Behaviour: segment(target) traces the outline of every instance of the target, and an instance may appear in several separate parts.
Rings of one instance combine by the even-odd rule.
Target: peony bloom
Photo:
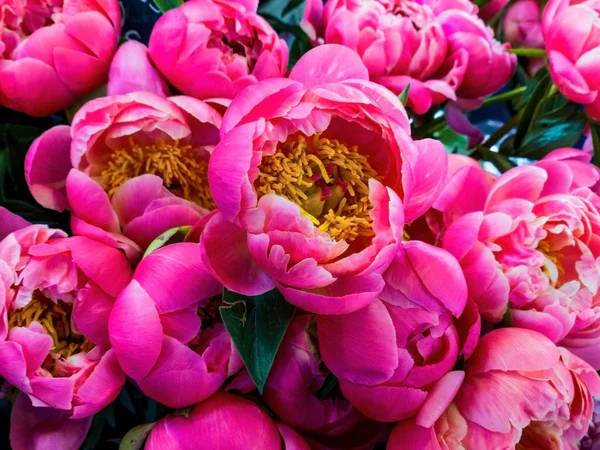
[[[558,348],[544,336],[534,331],[516,328],[501,328],[483,337],[473,355],[467,362],[464,381],[451,405],[441,404],[433,397],[414,419],[402,422],[392,431],[387,450],[432,449],[454,450],[475,449],[517,449],[521,450],[554,449],[577,449],[576,444],[586,433],[594,408],[593,395],[600,395],[600,380],[592,367],[563,348]]]
[[[600,200],[597,194],[600,171],[589,163],[590,155],[576,149],[561,149],[553,152],[534,165],[511,169],[496,180],[489,193],[483,210],[465,214],[449,226],[443,237],[443,247],[452,253],[461,263],[469,288],[470,297],[476,302],[483,319],[498,323],[509,308],[514,325],[539,331],[585,360],[596,368],[600,368],[600,307],[598,290],[600,283],[600,216],[598,212]]]
[[[116,0],[85,1],[71,0],[0,0],[0,105],[35,116],[46,116],[67,107],[78,98],[88,94],[106,81],[110,62],[117,47],[121,24],[120,8]]]
[[[448,99],[456,100],[455,91],[462,81],[466,67],[464,58],[460,55],[456,58],[449,58],[448,41],[440,23],[430,6],[414,1],[351,0],[330,0],[323,6],[320,0],[312,0],[307,3],[303,27],[314,41],[343,45],[358,53],[369,72],[370,79],[389,88],[397,95],[410,84],[407,106],[418,114],[426,113],[433,105],[438,105]]]
[[[122,231],[128,238],[125,247],[146,246],[161,233],[175,226],[192,225],[214,207],[207,179],[208,158],[219,139],[220,114],[209,105],[199,100],[183,96],[167,98],[150,92],[136,92],[96,99],[83,106],[76,115],[71,127],[60,126],[47,131],[33,143],[26,157],[26,179],[33,195],[39,203],[46,207],[58,210],[70,209],[73,213],[73,229],[76,234],[101,236],[111,242],[124,240],[118,235]]]
[[[384,287],[381,274],[391,262],[401,239],[404,215],[412,219],[426,209],[443,184],[447,162],[441,143],[431,140],[411,141],[406,114],[396,96],[380,86],[369,82],[367,70],[354,52],[336,44],[314,48],[301,58],[287,79],[268,80],[248,88],[233,101],[224,117],[221,141],[212,154],[209,169],[210,188],[219,211],[207,224],[200,243],[205,260],[219,280],[229,289],[248,295],[260,294],[277,286],[289,302],[308,311],[325,314],[347,313],[359,309],[372,301]],[[226,249],[222,244],[224,238],[232,243]],[[397,194],[403,197],[404,207]]]
[[[145,450],[177,449],[182,450],[198,449],[198,443],[202,443],[203,448],[218,450],[235,450],[239,449],[268,450],[309,450],[308,444],[291,428],[275,422],[257,405],[248,399],[224,392],[219,392],[208,399],[193,407],[186,416],[167,416],[159,421],[152,430],[146,442]]]
[[[478,101],[483,98],[494,93],[507,83],[514,74],[517,63],[517,57],[506,52],[511,44],[502,44],[495,40],[493,30],[485,25],[483,21],[474,14],[464,10],[453,8],[449,8],[439,12],[437,17],[441,24],[448,41],[448,46],[451,59],[465,58],[466,67],[462,81],[456,90],[456,94],[466,104]]]
[[[594,398],[594,406],[592,418],[592,422],[585,437],[581,439],[580,448],[582,450],[596,450],[600,449],[600,402]]]
[[[465,310],[467,298],[467,287],[461,270],[456,260],[445,251],[419,241],[409,241],[401,247],[394,261],[384,276],[386,287],[376,300],[361,310],[345,315],[318,317],[318,342],[324,363],[338,377],[342,393],[360,412],[377,421],[392,422],[408,418],[416,414],[430,396],[439,397],[449,396],[451,401],[462,380],[461,374],[452,371],[460,355],[469,356],[476,344],[480,328],[478,315],[472,304]]]
[[[192,0],[163,15],[155,25],[149,43],[149,54],[154,64],[173,86],[186,95],[201,99],[218,98],[231,99],[244,88],[266,78],[284,76],[288,62],[288,50],[286,44],[263,18],[256,14],[257,1],[247,0],[228,1],[220,0]]]
[[[222,286],[213,279],[201,261],[197,243],[180,243],[163,247],[147,255],[137,267],[131,283],[120,293],[109,320],[110,339],[119,362],[127,375],[134,379],[146,395],[172,408],[186,407],[205,399],[217,391],[228,377],[236,373],[241,367],[241,360],[235,351],[233,345],[220,320],[218,310]]]
[[[554,83],[560,92],[570,100],[584,105],[586,112],[596,121],[600,121],[600,103],[599,90],[600,86],[597,75],[597,64],[600,53],[600,3],[594,0],[572,3],[568,0],[550,0],[544,12],[542,23],[551,76]]]
[[[38,225],[30,225],[8,235],[0,244],[0,377],[21,391],[23,399],[13,408],[13,417],[28,415],[27,410],[42,408],[41,416],[63,423],[67,420],[85,419],[104,408],[115,399],[125,381],[125,375],[119,367],[108,338],[108,318],[116,297],[127,284],[131,276],[131,269],[125,255],[117,249],[85,237],[67,237],[63,232]],[[16,449],[37,448],[22,443],[38,437],[25,435],[18,420],[12,419],[11,439]],[[68,424],[86,433],[89,420],[73,423]],[[38,419],[31,417],[32,424]]]
[[[505,53],[506,47],[494,40],[492,30],[486,27],[476,16],[477,9],[471,2],[450,0],[405,1],[389,0],[333,0],[323,5],[320,0],[310,0],[306,6],[303,27],[315,43],[323,42],[341,44],[357,52],[368,69],[371,80],[387,87],[397,94],[410,85],[407,106],[418,114],[426,113],[433,105],[440,104],[448,99],[457,101],[457,96],[470,100],[475,100],[495,92],[509,80],[516,66],[516,57]]]
[[[265,385],[262,398],[272,411],[286,424],[302,432],[309,438],[322,443],[335,442],[336,448],[345,448],[349,444],[354,449],[372,449],[381,431],[381,427],[373,421],[368,420],[354,409],[342,396],[331,393],[324,395],[320,394],[326,380],[327,371],[320,367],[318,360],[311,352],[311,344],[308,338],[312,326],[311,315],[303,315],[294,318],[287,331]]]
[[[504,28],[505,40],[516,47],[537,48],[544,48],[544,39],[542,31],[541,16],[542,11],[538,0],[519,0],[512,5],[506,12],[504,19]]]

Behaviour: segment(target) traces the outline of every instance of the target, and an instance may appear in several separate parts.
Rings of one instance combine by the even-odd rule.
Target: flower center
[[[209,328],[213,328],[217,323],[221,321],[219,310],[220,306],[225,306],[226,304],[222,299],[222,295],[219,294],[211,298],[208,303],[205,307],[199,307],[197,312],[198,316],[201,320],[201,326],[203,330]]]
[[[120,149],[113,151],[101,174],[103,188],[111,197],[117,188],[130,179],[143,174],[152,174],[161,177],[165,186],[176,195],[210,210],[217,208],[211,195],[207,177],[208,161],[198,158],[199,150],[189,145],[182,145],[176,140],[170,143],[163,141],[142,147],[131,140],[129,149]]]
[[[366,156],[359,153],[357,146],[348,147],[337,140],[323,138],[318,134],[308,138],[302,135],[295,135],[279,146],[275,154],[263,157],[259,170],[256,187],[259,196],[273,193],[285,197],[300,207],[304,216],[308,217],[322,231],[329,233],[333,239],[353,241],[360,236],[374,236],[370,212],[373,207],[369,199],[368,181],[372,178],[377,179],[377,173],[369,164]]]
[[[56,303],[45,297],[38,291],[34,291],[31,301],[25,306],[18,309],[9,315],[9,328],[18,327],[28,327],[32,322],[36,321],[40,323],[44,329],[51,337],[53,341],[53,347],[51,351],[60,355],[66,359],[73,355],[82,351],[87,352],[95,345],[81,335],[73,332],[70,324],[73,305],[60,300]]]
[[[562,264],[563,255],[558,251],[552,250],[550,244],[546,241],[540,241],[538,245],[537,250],[543,254],[547,260],[547,262],[543,267],[542,265],[542,270],[544,273],[551,281],[558,276],[563,275],[565,271]]]

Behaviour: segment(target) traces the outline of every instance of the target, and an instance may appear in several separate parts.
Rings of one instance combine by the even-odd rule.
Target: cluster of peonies
[[[164,14],[155,26],[148,47],[131,40],[115,50],[121,21],[116,1],[0,0],[0,104],[35,115],[47,115],[107,81],[107,95],[84,103],[68,126],[52,127],[33,143],[25,160],[25,175],[32,195],[43,207],[70,212],[71,235],[23,220],[0,207],[0,394],[14,399],[10,436],[14,450],[79,449],[95,415],[117,397],[128,376],[147,396],[175,410],[152,426],[145,448],[209,449],[369,449],[386,440],[388,449],[572,449],[586,435],[600,388],[600,189],[600,171],[585,151],[558,149],[531,166],[513,168],[497,178],[470,158],[447,154],[438,140],[412,138],[409,117],[397,96],[409,84],[408,107],[420,114],[449,99],[470,106],[500,88],[514,73],[516,61],[477,15],[477,7],[465,0],[350,0],[308,1],[304,25],[315,45],[287,74],[288,46],[257,13],[255,1],[192,0]],[[276,288],[296,309],[260,395],[219,315],[223,289],[254,297]],[[575,96],[593,115],[598,86],[592,76],[598,9],[592,0],[572,6],[562,0],[551,0],[542,22],[551,71],[560,91]],[[586,36],[565,37],[575,13],[591,22]],[[185,238],[156,248],[156,239],[177,227]],[[516,41],[537,45],[539,36],[521,36],[516,19],[510,32]],[[534,6],[522,0],[511,8]]]

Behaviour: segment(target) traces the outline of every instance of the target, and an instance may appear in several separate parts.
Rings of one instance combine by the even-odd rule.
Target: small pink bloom
[[[319,316],[318,321],[319,346],[324,363],[339,379],[342,393],[362,413],[377,421],[393,422],[416,415],[430,396],[449,404],[462,380],[452,371],[461,353],[468,357],[476,344],[480,329],[479,318],[473,304],[466,308],[467,287],[458,263],[447,251],[416,241],[409,241],[403,245],[384,277],[386,286],[379,298],[363,309],[347,315]]]
[[[121,15],[117,0],[90,1],[60,0],[1,0],[0,5],[0,105],[35,116],[46,116],[67,107],[78,98],[90,93],[106,81],[110,62],[116,49],[121,27]]]
[[[542,23],[551,76],[554,83],[562,94],[570,100],[584,105],[586,112],[595,120],[600,120],[600,98],[598,92],[600,85],[598,81],[598,64],[600,52],[600,5],[597,1],[573,2],[566,0],[550,0],[544,12]]]
[[[226,379],[241,368],[241,361],[219,317],[219,311],[221,286],[209,273],[202,262],[197,244],[191,243],[179,243],[160,248],[145,257],[137,267],[131,282],[120,294],[110,317],[109,325],[110,339],[119,362],[127,375],[134,379],[146,395],[172,408],[179,408],[191,405],[207,398],[219,389]]]
[[[312,352],[308,337],[310,315],[303,315],[295,318],[290,325],[278,352],[264,389],[263,400],[284,423],[298,430],[304,431],[316,441],[333,442],[343,448],[344,442],[352,443],[356,449],[372,449],[381,431],[381,427],[358,412],[340,395],[336,395],[336,389],[321,397],[317,394],[323,388],[327,372],[321,373],[322,368]],[[361,438],[359,443],[355,431],[361,429]],[[313,333],[316,333],[316,323]]]
[[[122,243],[128,253],[136,253],[136,243],[144,248],[161,233],[175,226],[192,225],[215,206],[208,185],[207,172],[209,155],[219,140],[220,114],[209,105],[199,100],[182,96],[166,98],[150,92],[136,92],[96,99],[83,106],[76,115],[70,128],[65,126],[56,127],[46,132],[33,143],[27,155],[25,164],[26,178],[31,191],[38,202],[46,207],[59,210],[70,209],[73,213],[73,228],[75,233]],[[126,237],[119,236],[121,231]]]
[[[319,4],[322,0],[312,0],[305,11],[303,27],[311,34],[321,29],[321,36],[313,35],[313,40],[333,44],[341,44],[357,52],[368,70],[370,79],[389,88],[397,95],[410,84],[407,106],[419,114],[427,112],[433,105],[437,105],[448,99],[456,100],[455,92],[463,78],[465,70],[464,59],[449,59],[448,40],[431,6],[412,1],[354,0],[330,0],[323,6]]]
[[[175,87],[186,95],[201,99],[220,98],[231,99],[245,87],[267,78],[284,76],[288,62],[288,50],[286,44],[263,18],[256,14],[257,2],[210,0],[198,1],[194,0],[164,14],[155,25],[149,43],[150,57],[158,69]]]
[[[125,381],[125,375],[119,367],[108,338],[108,318],[116,297],[127,284],[131,276],[131,269],[125,255],[117,249],[85,237],[67,237],[62,231],[52,230],[39,225],[32,225],[15,231],[0,242],[0,327],[0,376],[30,398],[33,407],[47,409],[50,416],[53,410],[61,410],[73,420],[86,418],[101,410],[115,398]]]
[[[443,247],[451,252],[461,263],[469,288],[470,297],[476,302],[484,319],[497,323],[509,307],[514,325],[536,330],[575,353],[595,367],[600,367],[600,361],[597,356],[600,345],[600,259],[600,218],[598,211],[600,200],[597,194],[600,171],[589,163],[590,155],[576,149],[559,149],[531,166],[512,169],[496,180],[489,193],[483,210],[465,214],[450,225],[443,236]]]
[[[546,449],[553,448],[576,449],[576,443],[586,434],[594,407],[592,395],[600,395],[600,380],[594,369],[565,349],[558,348],[544,336],[534,331],[516,328],[504,328],[493,331],[481,339],[475,352],[467,363],[464,381],[450,407],[440,407],[435,398],[428,399],[427,414],[419,414],[416,418],[399,423],[390,436],[387,450],[432,449],[456,450],[473,449]]]
[[[204,448],[218,450],[259,449],[264,450],[279,450],[283,448],[294,450],[308,450],[308,445],[291,429],[275,422],[257,405],[248,399],[224,392],[219,392],[208,399],[193,407],[187,416],[167,416],[159,421],[152,430],[145,445],[145,450],[160,450],[167,449],[192,450],[198,448],[199,442]],[[281,446],[283,440],[285,447]]]
[[[201,242],[203,256],[217,277],[232,291],[253,295],[278,287],[289,302],[308,311],[325,314],[350,313],[370,303],[384,287],[382,273],[392,261],[401,237],[405,214],[410,220],[425,211],[444,184],[447,165],[446,155],[440,143],[432,140],[411,141],[407,116],[396,96],[379,85],[369,82],[367,70],[355,53],[340,45],[323,45],[308,52],[293,69],[289,79],[266,80],[243,91],[228,108],[221,131],[223,138],[211,156],[209,178],[212,194],[220,212],[207,223]],[[222,246],[224,238],[231,244]]]
[[[437,15],[448,41],[448,46],[451,59],[462,60],[466,66],[463,79],[456,91],[457,96],[465,101],[474,101],[494,93],[510,80],[516,68],[517,60],[516,56],[506,53],[510,44],[501,44],[495,40],[493,30],[485,25],[483,21],[475,15],[459,9],[448,9]]]
[[[506,12],[504,19],[504,31],[506,41],[511,43],[514,47],[540,48],[544,48],[544,38],[542,33],[541,14],[541,9],[538,0],[519,0],[512,5]]]

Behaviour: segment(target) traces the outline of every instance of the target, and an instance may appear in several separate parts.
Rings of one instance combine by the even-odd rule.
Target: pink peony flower
[[[301,431],[314,440],[322,443],[335,442],[336,448],[344,448],[351,443],[352,448],[368,450],[372,449],[381,432],[381,426],[367,419],[357,411],[336,391],[320,394],[326,380],[327,370],[323,370],[312,351],[319,351],[312,346],[307,334],[312,331],[311,315],[303,315],[295,318],[290,325],[282,342],[265,386],[262,398],[272,411],[286,424]]]
[[[462,380],[460,374],[452,371],[460,355],[469,356],[476,344],[480,329],[479,317],[473,304],[466,309],[467,287],[457,260],[443,250],[418,241],[409,241],[401,247],[394,261],[384,276],[386,287],[377,299],[363,309],[347,315],[318,316],[318,334],[319,346],[324,363],[339,379],[342,394],[361,412],[376,421],[391,422],[405,419],[416,414],[430,397],[436,397],[439,402],[451,401]]]
[[[233,345],[220,320],[218,310],[222,286],[211,277],[201,260],[197,244],[191,243],[179,243],[160,248],[146,256],[137,267],[131,282],[120,294],[110,317],[109,325],[110,339],[119,362],[127,375],[134,379],[146,395],[172,408],[189,406],[205,399],[217,391],[228,377],[236,373],[241,367],[241,360],[235,351]]]
[[[18,402],[13,411],[11,438],[16,449],[32,448],[22,442],[38,439],[34,436],[23,436],[24,431],[16,417],[25,413],[19,409],[43,408],[42,417],[56,416],[57,421],[85,419],[104,408],[115,399],[125,381],[125,375],[119,367],[108,338],[108,318],[116,297],[127,284],[131,276],[131,269],[125,255],[117,249],[85,237],[67,237],[63,232],[38,225],[30,225],[8,235],[0,244],[0,362],[0,376],[31,399]],[[85,434],[89,421],[70,423]]]
[[[527,450],[556,448],[577,449],[576,444],[586,433],[594,408],[593,395],[600,395],[600,381],[593,368],[566,350],[557,347],[544,336],[534,331],[516,328],[503,328],[492,332],[481,339],[475,352],[467,363],[464,381],[451,406],[440,405],[433,396],[416,418],[399,423],[390,436],[387,450],[430,449],[458,450],[471,449],[520,449]]]
[[[448,99],[456,100],[455,91],[462,81],[466,67],[464,58],[449,58],[448,40],[439,21],[429,5],[423,5],[415,1],[359,0],[330,0],[323,6],[320,0],[307,1],[303,26],[313,41],[344,45],[358,53],[369,72],[370,79],[389,88],[397,95],[410,84],[407,106],[419,114],[427,112],[433,105],[437,105]]]
[[[511,43],[514,47],[540,48],[544,49],[544,39],[542,31],[541,16],[542,11],[538,0],[519,0],[512,5],[506,12],[504,19],[504,32],[506,41]]]
[[[595,0],[581,2],[577,1],[572,3],[568,0],[550,0],[544,12],[542,22],[543,30],[549,62],[549,67],[553,82],[561,93],[570,100],[584,105],[586,112],[595,120],[600,120],[600,98],[598,92],[600,85],[598,81],[596,65],[600,54],[600,3]]]
[[[494,93],[510,80],[516,69],[517,59],[515,55],[505,53],[510,44],[501,44],[495,40],[493,30],[474,14],[460,9],[450,8],[438,13],[437,17],[447,37],[450,59],[465,59],[466,69],[464,69],[464,76],[456,91],[457,96],[462,99],[464,103],[474,102]]]
[[[257,1],[193,0],[163,15],[155,25],[149,43],[150,57],[161,73],[179,90],[185,94],[201,99],[216,98],[232,98],[245,87],[267,78],[284,76],[288,62],[288,50],[286,44],[263,18],[256,14]]]
[[[198,448],[198,443],[202,443],[202,447],[217,450],[257,449],[266,450],[279,450],[283,448],[291,450],[309,450],[308,444],[291,428],[275,422],[252,401],[229,393],[219,392],[206,400],[193,407],[187,416],[167,416],[159,421],[152,430],[145,445],[145,450],[158,450],[169,449],[190,450]]]
[[[353,51],[337,45],[325,45],[312,50],[302,57],[287,79],[267,80],[249,88],[236,97],[226,113],[221,131],[224,136],[211,157],[209,179],[213,197],[220,211],[207,224],[200,241],[204,259],[221,282],[231,290],[249,295],[259,294],[277,286],[289,302],[308,311],[325,314],[352,312],[370,303],[384,287],[382,273],[391,262],[401,237],[404,215],[411,219],[426,209],[443,184],[446,171],[446,156],[439,142],[429,140],[411,141],[407,116],[396,96],[380,86],[369,82],[367,70]],[[223,238],[232,244],[224,249]],[[398,195],[403,197],[404,209]]]
[[[35,116],[46,116],[67,107],[78,98],[88,94],[106,81],[110,62],[117,46],[121,24],[120,8],[116,0],[83,1],[69,0],[0,0],[0,105]]]
[[[207,171],[209,156],[219,139],[218,134],[222,118],[217,111],[202,101],[183,96],[167,98],[148,92],[136,92],[96,99],[84,105],[76,115],[71,127],[59,126],[46,132],[32,144],[26,158],[26,179],[33,195],[39,203],[46,207],[58,210],[70,209],[73,213],[73,229],[76,234],[93,235],[111,242],[120,241],[131,255],[139,251],[136,246],[144,248],[161,233],[175,226],[192,225],[214,207],[208,184]],[[121,230],[127,239],[120,236]]]
[[[600,254],[600,225],[598,187],[600,171],[589,163],[590,155],[576,149],[561,149],[553,152],[534,165],[511,169],[496,180],[489,193],[483,210],[465,214],[449,226],[443,237],[443,247],[452,253],[460,262],[466,277],[470,296],[477,304],[482,317],[491,322],[499,322],[506,310],[510,309],[514,325],[539,331],[585,360],[596,368],[600,367],[598,352],[600,344],[600,308],[598,287],[600,282],[600,264],[596,261]]]

